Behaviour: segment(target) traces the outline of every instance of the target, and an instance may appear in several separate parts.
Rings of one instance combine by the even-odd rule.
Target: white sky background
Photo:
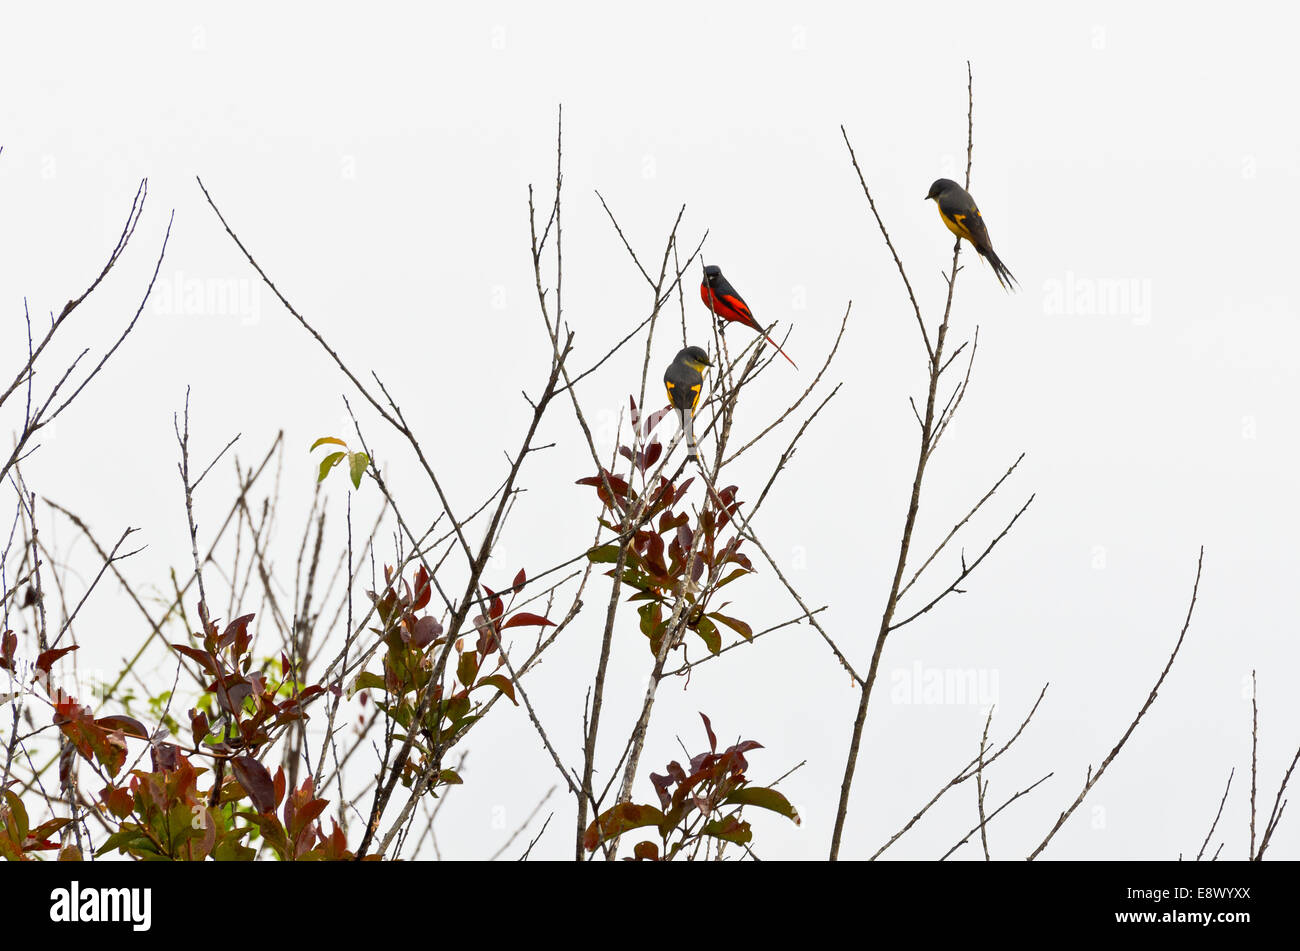
[[[517,446],[548,363],[528,252],[527,183],[546,206],[554,180],[556,104],[564,103],[564,312],[578,336],[573,365],[584,368],[648,313],[649,292],[599,206],[599,188],[648,268],[685,202],[681,241],[721,266],[764,324],[778,319],[800,370],[775,364],[740,404],[740,439],[758,431],[808,384],[852,299],[849,331],[827,379],[845,386],[809,430],[754,527],[860,671],[867,669],[915,468],[916,428],[906,397],[924,398],[924,354],[902,284],[861,192],[838,130],[843,122],[930,322],[940,313],[953,242],[924,196],[932,179],[964,173],[967,58],[976,84],[973,194],[1021,293],[1005,295],[984,263],[966,249],[951,331],[957,341],[982,328],[970,394],[931,465],[913,550],[923,557],[1023,450],[1027,460],[962,536],[972,557],[1033,492],[1035,504],[957,596],[889,639],[863,742],[842,856],[869,856],[978,750],[986,704],[900,702],[913,671],[976,672],[997,689],[993,737],[1004,740],[1051,681],[1035,722],[988,776],[994,805],[1051,770],[1056,774],[989,827],[994,857],[1021,858],[1034,848],[1133,718],[1166,660],[1185,617],[1200,544],[1207,549],[1199,602],[1180,660],[1129,744],[1047,852],[1048,857],[1167,858],[1197,853],[1232,767],[1238,772],[1214,842],[1239,859],[1247,847],[1251,668],[1260,671],[1260,824],[1297,745],[1295,410],[1300,393],[1294,227],[1276,199],[1297,181],[1293,48],[1276,6],[1238,5],[1230,16],[1093,4],[1085,11],[958,4],[879,9],[783,4],[548,7],[520,3],[422,8],[161,4],[127,18],[99,4],[73,12],[23,5],[6,10],[0,51],[0,371],[20,364],[23,297],[39,322],[83,290],[112,247],[140,178],[149,176],[149,203],[128,254],[47,364],[111,341],[140,300],[172,207],[177,215],[158,288],[135,333],[25,468],[33,487],[84,516],[103,541],[134,525],[149,548],[128,565],[134,580],[161,592],[190,559],[171,423],[190,385],[195,456],[205,462],[237,431],[242,462],[260,458],[281,427],[288,437],[279,562],[290,571],[314,478],[311,440],[342,430],[344,379],[254,275],[201,197],[196,173],[276,284],[356,370],[379,372],[403,405],[459,510],[476,507]],[[756,738],[749,776],[764,782],[807,760],[783,785],[805,822],[755,815],[755,851],[764,858],[826,856],[858,693],[815,632],[803,625],[772,634],[661,689],[637,795],[653,800],[646,774],[703,747],[702,709],[723,739]],[[471,736],[465,786],[452,792],[438,822],[443,856],[482,858],[498,848],[558,777],[522,710],[500,707]],[[543,569],[590,544],[596,510],[588,451],[564,404],[540,434],[557,446],[533,457],[491,584]],[[526,685],[566,762],[580,768],[582,698],[594,675],[608,580],[589,586],[584,614]],[[599,778],[607,777],[636,714],[650,657],[630,606],[618,631],[604,712]],[[116,589],[105,585],[77,623],[82,665],[113,667],[144,633]],[[965,784],[886,854],[935,858],[976,823],[974,783]],[[581,384],[581,400],[607,446],[644,355],[638,344]],[[769,568],[727,589],[736,614],[761,628],[799,613]],[[362,417],[398,498],[419,511],[425,483],[399,436]],[[729,477],[752,502],[799,422],[790,421]],[[231,465],[223,461],[196,499],[201,530],[213,530],[231,502]],[[535,856],[572,855],[573,802],[555,791],[555,817]],[[166,294],[197,282],[206,289],[232,282],[248,297],[224,309]],[[66,521],[43,526],[86,579],[98,566]],[[1270,849],[1276,858],[1300,856],[1300,823],[1286,817]],[[956,549],[918,587],[913,609],[950,580]],[[329,488],[334,543],[340,542],[345,489],[336,475]],[[709,325],[691,278],[687,322],[704,343]],[[679,343],[663,335],[651,359],[652,388]],[[378,494],[367,484],[355,502],[356,524],[369,524]]]

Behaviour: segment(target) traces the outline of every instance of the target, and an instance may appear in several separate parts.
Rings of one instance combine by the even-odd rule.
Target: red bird
[[[763,333],[761,328],[754,318],[749,307],[723,275],[718,266],[710,265],[704,268],[705,277],[700,286],[701,299],[720,320],[738,322],[760,333],[784,357],[797,369],[797,365],[778,345]],[[724,331],[726,325],[720,324]]]

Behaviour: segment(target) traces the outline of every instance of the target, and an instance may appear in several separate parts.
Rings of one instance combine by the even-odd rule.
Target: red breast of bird
[[[701,282],[700,291],[702,301],[717,316],[726,320],[739,322],[756,330],[760,329],[747,304],[724,277],[719,272],[712,276],[712,287],[709,275]]]
[[[705,268],[705,275],[700,287],[701,298],[710,311],[718,317],[730,322],[738,322],[758,332],[793,366],[797,369],[797,364],[769,337],[764,333],[752,314],[749,307],[715,265]]]

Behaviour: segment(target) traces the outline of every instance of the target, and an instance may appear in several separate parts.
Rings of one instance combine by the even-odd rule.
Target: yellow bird
[[[1019,284],[993,250],[988,233],[980,212],[971,195],[960,185],[950,179],[939,179],[933,183],[925,200],[935,200],[941,217],[948,229],[960,239],[965,238],[992,267],[999,282],[1005,289],[1010,290],[1010,283]]]
[[[692,346],[681,350],[666,370],[664,380],[669,401],[677,413],[687,444],[688,460],[698,461],[698,450],[693,429],[693,416],[700,399],[703,382],[703,370],[711,365],[706,351],[699,347]]]

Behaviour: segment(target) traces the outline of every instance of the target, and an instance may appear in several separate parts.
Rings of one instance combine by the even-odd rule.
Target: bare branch
[[[1223,807],[1226,801],[1233,777],[1235,774],[1235,767],[1231,772],[1213,822],[1197,855],[1196,860],[1200,861],[1210,840],[1222,814]]]
[[[1084,786],[1074,801],[1059,817],[1042,842],[1029,854],[1028,859],[1032,861],[1044,850],[1051,840],[1100,779],[1110,764],[1120,752],[1144,715],[1154,702],[1159,691],[1180,650],[1191,620],[1197,597],[1203,559],[1203,547],[1198,556],[1197,572],[1185,621],[1176,644],[1164,668],[1145,702],[1128,728],[1094,774],[1090,768]]]

